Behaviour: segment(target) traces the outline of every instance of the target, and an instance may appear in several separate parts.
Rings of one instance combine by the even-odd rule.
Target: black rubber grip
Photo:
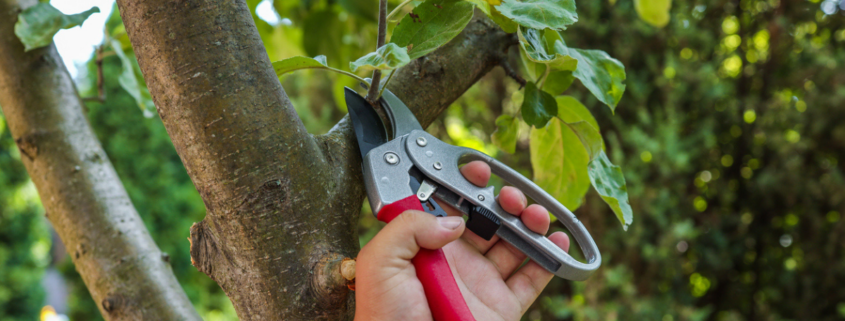
[[[466,223],[466,227],[484,239],[489,241],[494,236],[501,225],[501,223],[497,217],[490,211],[485,208],[477,206],[474,206],[470,212],[468,221]]]

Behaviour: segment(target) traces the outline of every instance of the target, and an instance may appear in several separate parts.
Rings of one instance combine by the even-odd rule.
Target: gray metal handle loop
[[[584,226],[568,209],[537,185],[506,165],[481,152],[472,149],[450,145],[423,131],[413,130],[406,140],[406,149],[415,166],[428,177],[475,205],[483,207],[495,213],[502,223],[496,234],[519,249],[533,260],[557,276],[578,281],[587,279],[601,264],[601,255],[594,241]],[[478,187],[463,178],[458,168],[459,164],[473,160],[483,161],[491,167],[492,172],[519,189],[536,202],[545,207],[564,224],[580,247],[587,262],[579,262],[544,236],[529,230],[520,219],[504,211],[495,199],[493,187]],[[417,143],[420,138],[427,143],[423,144]]]

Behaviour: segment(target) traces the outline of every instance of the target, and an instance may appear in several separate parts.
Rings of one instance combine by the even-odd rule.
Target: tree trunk
[[[240,318],[245,320],[282,319],[308,320],[321,319],[351,319],[354,312],[354,300],[339,272],[339,262],[344,258],[356,256],[358,251],[357,222],[364,194],[358,152],[348,122],[344,119],[328,134],[316,137],[307,133],[279,82],[275,74],[245,2],[215,0],[153,1],[119,0],[118,5],[141,68],[158,111],[182,161],[207,207],[207,217],[191,228],[191,254],[194,265],[217,282],[231,299]],[[477,17],[464,32],[446,47],[403,68],[389,87],[415,111],[425,125],[429,123],[478,79],[498,63],[514,40],[485,18]]]
[[[12,134],[21,152],[21,158],[37,188],[47,216],[60,236],[77,269],[106,320],[200,320],[172,273],[166,256],[158,249],[133,206],[115,171],[88,123],[74,84],[53,45],[27,52],[14,33],[14,25],[21,9],[36,4],[37,0],[0,0],[0,103]]]

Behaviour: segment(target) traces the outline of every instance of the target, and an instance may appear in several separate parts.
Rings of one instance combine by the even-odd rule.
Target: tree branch
[[[27,52],[14,33],[14,25],[21,9],[36,4],[37,0],[0,0],[0,102],[29,174],[36,186],[47,214],[105,319],[110,320],[200,320],[148,232],[135,209],[109,160],[88,123],[72,80],[53,45]]]
[[[401,69],[388,86],[390,90],[406,103],[425,127],[435,120],[441,113],[484,75],[502,62],[499,57],[506,54],[516,38],[515,34],[507,34],[478,10],[475,10],[473,18],[464,30],[449,43],[428,55],[417,59]]]
[[[382,47],[385,43],[387,19],[387,0],[379,0],[378,22],[377,49]],[[380,92],[379,87],[382,71],[376,68],[373,73],[369,90],[366,98],[373,106],[377,106],[377,102]]]

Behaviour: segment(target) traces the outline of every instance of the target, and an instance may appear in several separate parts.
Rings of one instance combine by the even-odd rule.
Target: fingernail
[[[448,229],[453,230],[458,228],[463,222],[463,218],[455,216],[448,216],[444,217],[438,217],[437,219],[440,225]]]

